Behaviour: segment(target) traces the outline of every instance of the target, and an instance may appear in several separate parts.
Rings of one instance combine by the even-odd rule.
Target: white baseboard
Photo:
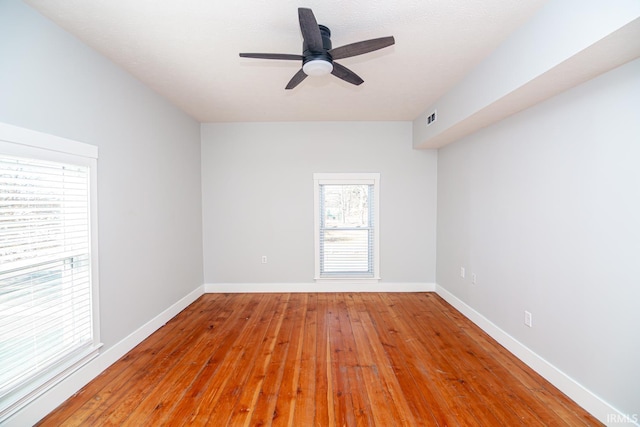
[[[324,282],[321,284],[310,282],[308,283],[209,283],[204,285],[204,289],[206,293],[294,293],[301,292],[305,293],[328,292],[434,292],[437,286],[433,283],[415,283],[411,282],[393,283],[382,282],[376,283],[330,283]]]
[[[608,425],[614,420],[625,420],[630,422],[615,423],[617,425],[638,425],[637,420],[623,414],[560,370],[514,338],[471,307],[441,286],[436,284],[436,293],[508,350],[522,361],[602,422]]]
[[[8,427],[33,425],[78,391],[98,375],[175,316],[204,293],[204,287],[200,286],[175,303],[125,338],[102,352],[94,359],[62,381],[8,419],[4,425]]]

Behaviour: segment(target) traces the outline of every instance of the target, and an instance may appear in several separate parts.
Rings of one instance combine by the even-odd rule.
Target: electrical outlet
[[[460,276],[461,278],[465,278],[465,276],[466,272],[464,267],[461,267],[460,270]]]
[[[262,256],[261,262],[264,264],[268,263],[267,262],[267,256]]]
[[[525,310],[524,317],[524,322],[526,326],[531,327],[532,327],[532,315],[530,312],[526,311]]]
[[[475,273],[473,273],[471,277],[471,283],[475,285],[477,281],[477,277]]]

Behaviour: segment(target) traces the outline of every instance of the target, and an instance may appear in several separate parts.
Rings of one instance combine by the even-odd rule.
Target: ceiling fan
[[[393,45],[395,41],[393,36],[378,38],[349,44],[336,48],[332,48],[332,44],[330,39],[331,33],[328,27],[318,24],[312,10],[308,8],[298,8],[299,21],[303,39],[303,55],[291,54],[265,53],[239,53],[240,57],[250,58],[284,60],[301,60],[303,65],[288,83],[285,89],[293,89],[308,76],[319,76],[331,73],[335,76],[351,84],[359,85],[363,83],[363,79],[349,69],[334,61],[338,59],[348,58],[377,50]]]

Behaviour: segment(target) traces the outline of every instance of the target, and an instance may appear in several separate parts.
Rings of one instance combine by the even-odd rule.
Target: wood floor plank
[[[274,310],[272,319],[260,349],[261,356],[257,361],[246,385],[239,396],[238,402],[227,424],[237,426],[246,426],[250,424],[256,402],[262,391],[263,384],[267,375],[267,369],[272,359],[277,340],[278,335],[284,319],[283,313],[287,310],[289,299],[284,296]]]
[[[491,368],[495,365],[490,358],[477,357],[478,354],[482,354],[481,349],[476,343],[465,338],[462,331],[452,322],[441,322],[440,335],[444,334],[454,340],[455,346],[450,345],[443,350],[445,357],[451,358],[453,352],[464,352],[470,356],[460,360],[457,364],[460,372],[470,383],[477,400],[483,402],[502,423],[520,423],[527,426],[538,425],[549,425],[550,419],[545,420],[543,408],[537,408],[541,411],[537,413],[527,405],[514,404],[515,400],[520,392],[526,391],[520,382],[509,382],[509,377],[499,377]],[[429,312],[423,321],[428,323],[437,314]],[[500,401],[499,405],[491,404],[496,401]],[[479,373],[486,373],[480,376]]]
[[[95,424],[108,425],[107,418],[113,415],[116,409],[132,406],[148,388],[147,384],[162,375],[163,370],[169,369],[172,362],[178,357],[185,341],[195,338],[202,325],[201,313],[210,310],[215,300],[206,295],[191,305],[196,311],[185,310],[169,322],[145,341],[143,345],[139,345],[110,367],[110,373],[113,378],[106,384],[99,381],[94,381],[84,388],[80,393],[91,394],[100,384],[104,385],[83,407],[76,411],[64,422],[57,425],[70,425]],[[181,317],[183,321],[173,322],[177,317]]]
[[[335,425],[335,414],[333,400],[333,390],[332,388],[330,356],[331,348],[329,344],[329,325],[328,321],[329,313],[329,295],[324,293],[317,296],[317,309],[318,313],[317,332],[317,365],[314,367],[316,380],[316,401],[315,426],[331,426]]]
[[[457,325],[466,337],[459,337],[464,342],[469,342],[468,337],[483,350],[477,353],[476,358],[482,360],[485,365],[490,367],[490,372],[499,380],[500,386],[498,393],[502,393],[506,390],[526,403],[521,406],[531,409],[544,425],[564,425],[571,423],[578,425],[594,425],[598,421],[586,412],[580,411],[585,418],[580,422],[575,411],[577,405],[538,374],[527,367],[503,347],[474,325],[460,313],[439,297],[426,294],[419,299],[428,300],[430,306],[438,307],[450,322],[445,323],[450,326]],[[523,387],[510,387],[509,384],[523,385]],[[547,393],[546,388],[552,389],[551,393]],[[552,395],[551,399],[547,399],[547,395]]]
[[[277,326],[278,318],[273,322],[272,308],[279,304],[278,296],[267,305],[262,313],[258,311],[249,315],[255,317],[256,326],[250,340],[247,340],[246,345],[250,347],[255,344],[257,352],[261,350],[262,346],[266,340],[260,340],[260,332],[268,326],[270,329],[275,322]],[[169,419],[181,419],[175,411],[171,411],[166,413],[164,418],[159,417],[155,417],[150,418],[145,421],[145,425],[161,425]],[[246,317],[239,316],[238,321],[242,323],[233,327],[228,330],[228,337],[233,336],[237,336],[236,332],[238,328],[247,325],[247,321]],[[206,349],[211,353],[216,346],[216,342],[215,337],[208,337],[212,341],[206,345]],[[195,365],[195,369],[201,369],[197,377],[204,377],[202,373],[204,369],[202,362],[198,364],[195,360],[190,362]],[[216,349],[215,352],[221,355],[225,354],[228,350]],[[176,390],[176,393],[169,393],[169,395],[173,394],[176,397],[181,399],[182,397]],[[225,413],[222,419],[230,417],[228,413]],[[238,383],[231,378],[230,382]],[[261,359],[256,357],[256,363]],[[206,360],[206,356],[199,359]],[[194,392],[192,386],[190,391]],[[212,418],[210,413],[209,418]]]
[[[306,319],[307,299],[306,295],[296,294],[297,299],[295,305],[290,311],[293,324],[286,356],[283,362],[285,367],[278,392],[275,411],[277,415],[273,420],[272,426],[287,426],[292,425],[295,412],[295,406],[298,400],[298,394],[301,362],[301,358],[304,333],[304,323]]]
[[[478,408],[469,405],[464,398],[465,394],[465,384],[454,375],[441,374],[453,371],[451,364],[434,348],[430,350],[425,349],[423,344],[416,339],[416,327],[412,328],[405,322],[401,312],[397,308],[390,296],[385,294],[378,297],[387,308],[389,318],[393,319],[393,323],[388,319],[389,324],[393,325],[390,336],[396,348],[403,353],[411,353],[411,357],[407,359],[407,366],[416,384],[421,384],[432,382],[438,385],[448,409],[456,418],[459,423],[464,426],[463,420],[470,419],[472,425]],[[467,413],[466,417],[461,417],[460,413]],[[492,423],[496,420],[488,420]]]
[[[283,362],[286,358],[294,325],[294,317],[291,313],[298,307],[299,301],[298,296],[294,294],[294,297],[289,301],[285,310],[282,314],[283,318],[283,322],[276,338],[276,345],[271,358],[271,362],[268,365],[265,379],[262,384],[261,391],[253,409],[251,420],[251,425],[272,425],[273,419],[278,417],[279,415],[276,409],[276,404],[283,375],[286,367]]]
[[[352,402],[356,425],[361,426],[372,426],[373,422],[371,405],[364,379],[362,369],[358,361],[357,348],[353,332],[352,320],[350,317],[346,301],[347,295],[341,293],[336,295],[336,308],[342,343],[342,350],[340,353],[341,360],[340,364],[343,368],[347,381],[349,389],[349,393]]]
[[[599,422],[434,293],[315,293],[307,294],[205,294],[38,423],[42,426],[228,425],[303,426],[492,426],[496,425],[601,426]]]
[[[345,353],[346,349],[343,342],[342,330],[340,326],[339,309],[336,294],[332,294],[329,300],[328,321],[329,319],[329,331],[328,336],[330,364],[330,373],[332,384],[335,419],[336,425],[356,425],[355,410],[350,388],[345,357]]]
[[[361,371],[360,389],[367,394],[374,425],[389,425],[394,424],[408,426],[417,425],[407,406],[403,395],[396,393],[396,400],[388,389],[393,386],[389,384],[390,375],[385,375],[388,360],[382,356],[385,351],[381,348],[373,349],[374,345],[366,333],[364,323],[357,308],[359,304],[351,293],[345,300],[350,320],[356,350],[358,367]]]
[[[247,344],[253,335],[253,329],[263,322],[261,322],[261,317],[267,306],[274,305],[274,300],[266,296],[262,295],[256,308],[249,313],[242,314],[239,318],[240,320],[244,317],[245,322],[241,324],[239,333],[236,334],[232,345],[228,350],[220,362],[215,374],[207,384],[207,386],[198,400],[198,404],[191,416],[186,421],[193,425],[207,425],[211,412],[219,401],[223,398],[227,397],[226,391],[228,391],[227,385],[233,378],[237,379],[237,370],[255,361],[250,358],[245,358],[245,353],[250,350]],[[235,385],[231,383],[232,388]]]
[[[435,418],[431,418],[430,407],[423,407],[424,413],[418,413],[413,411],[414,406],[425,403],[420,395],[414,397],[411,393],[404,393],[400,383],[401,377],[398,377],[394,367],[394,362],[389,357],[382,339],[378,333],[364,302],[361,295],[352,295],[358,308],[358,315],[371,352],[373,365],[375,369],[375,374],[380,380],[387,403],[385,417],[390,417],[398,424],[411,426],[422,425],[439,425]],[[398,418],[394,417],[397,411]],[[424,414],[426,418],[420,418]]]
[[[316,380],[315,375],[315,368],[317,361],[317,321],[318,315],[316,294],[308,294],[303,331],[303,337],[301,346],[299,374],[298,382],[296,407],[291,425],[296,426],[313,426],[315,419]]]
[[[264,357],[263,345],[277,306],[275,299],[270,299],[263,309],[253,314],[255,321],[245,325],[243,332],[239,336],[235,347],[239,350],[234,364],[234,368],[228,379],[218,392],[218,399],[209,401],[208,407],[202,413],[208,416],[202,417],[197,424],[202,425],[210,425],[214,423],[226,423],[233,412],[241,392],[249,386],[250,375],[256,365],[256,361]]]
[[[185,390],[180,397],[179,403],[165,419],[166,425],[179,425],[185,420],[190,420],[195,416],[201,403],[202,397],[209,387],[212,380],[217,374],[231,348],[238,338],[238,332],[246,323],[247,317],[251,315],[258,305],[258,299],[246,296],[244,300],[239,299],[231,308],[228,320],[216,328],[209,328],[216,345],[210,348],[210,353],[206,359],[201,361],[201,368],[194,378],[188,378],[183,385]]]
[[[400,384],[402,392],[407,396],[407,400],[416,419],[422,425],[429,425],[430,418],[434,417],[437,425],[459,426],[464,417],[455,401],[457,397],[452,392],[448,383],[436,376],[426,376],[417,382],[413,373],[425,370],[423,364],[430,363],[431,358],[417,359],[414,346],[409,346],[410,338],[398,339],[397,332],[397,319],[393,317],[379,295],[375,294],[367,295],[363,298],[373,321],[373,326],[379,335],[388,356],[392,362],[395,374]]]
[[[450,339],[455,336],[455,330],[447,329],[441,322],[437,322],[437,318],[431,310],[413,305],[413,301],[407,301],[403,303],[397,299],[397,295],[391,294],[385,296],[400,316],[413,317],[415,326],[412,331],[414,337],[430,356],[433,376],[439,376],[454,389],[456,393],[465,404],[469,415],[475,416],[476,423],[485,422],[491,425],[538,425],[519,418],[516,414],[510,411],[508,405],[489,406],[481,397],[490,395],[486,383],[486,376],[482,376],[483,380],[478,382],[478,374],[484,368],[476,363],[473,369],[469,368],[466,362],[474,359],[455,357],[460,351],[472,355],[472,350],[464,346],[462,342]]]
[[[231,312],[215,314],[216,318],[206,323],[206,329],[202,329],[200,337],[194,342],[183,341],[183,351],[180,357],[176,357],[176,362],[171,370],[165,375],[154,386],[150,387],[150,391],[144,399],[140,400],[135,408],[127,414],[126,420],[122,421],[116,418],[112,421],[122,426],[157,425],[161,423],[179,402],[186,390],[181,378],[194,378],[202,368],[202,361],[206,360],[215,347],[216,341],[213,335],[208,332],[225,324],[231,316]],[[201,315],[206,314],[202,311]]]
[[[154,410],[163,409],[156,393],[162,393],[166,387],[172,386],[164,381],[168,374],[173,371],[188,353],[192,351],[204,334],[210,330],[211,323],[204,322],[203,316],[209,313],[201,312],[200,323],[196,324],[189,323],[189,327],[181,331],[179,346],[170,354],[159,359],[158,363],[147,366],[142,372],[147,373],[142,378],[133,380],[128,388],[122,392],[117,401],[113,402],[110,408],[102,414],[98,420],[87,420],[94,423],[117,426],[129,423],[131,425],[142,425],[147,416],[151,415],[150,412],[137,412],[136,409],[141,403],[154,398],[157,403],[145,407]],[[249,298],[244,309],[252,311],[258,304],[257,298]]]

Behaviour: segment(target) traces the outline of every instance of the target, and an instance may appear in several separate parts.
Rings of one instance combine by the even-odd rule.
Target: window
[[[95,176],[97,150],[92,146],[0,124],[0,423],[40,394],[96,355],[99,347],[97,312],[97,251],[95,211]]]
[[[371,281],[375,282],[379,280],[379,248],[378,216],[379,194],[379,173],[356,173],[330,174],[319,173],[314,175],[315,215],[315,277],[316,281],[329,280],[346,280]]]

